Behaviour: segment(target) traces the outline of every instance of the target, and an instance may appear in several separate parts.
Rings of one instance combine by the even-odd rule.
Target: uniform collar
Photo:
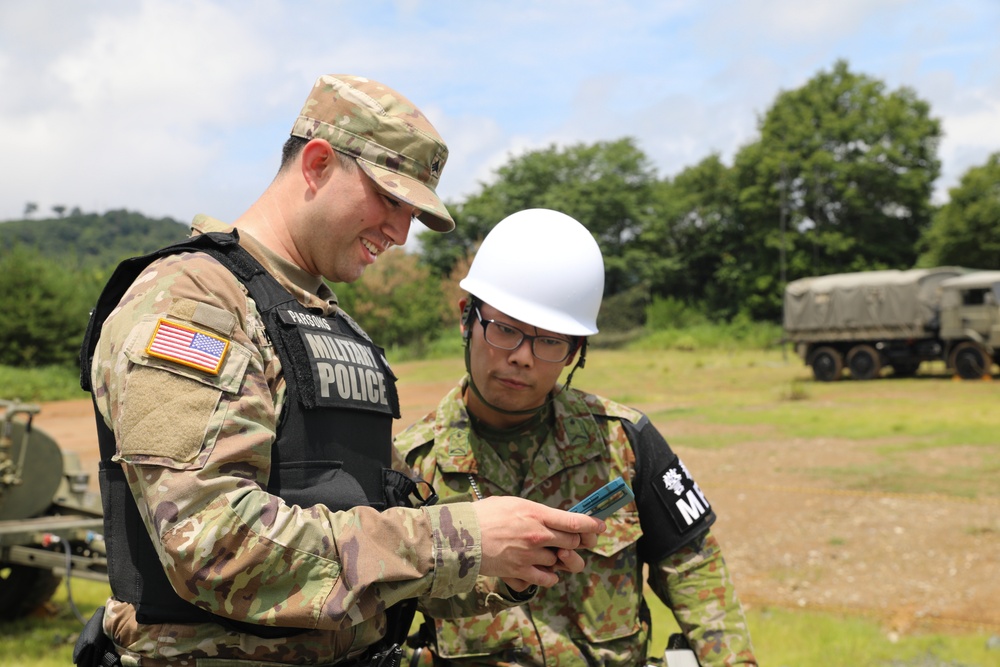
[[[605,448],[597,422],[593,417],[582,393],[574,389],[564,389],[558,385],[551,405],[555,419],[553,431],[536,455],[535,462],[522,490],[513,488],[507,468],[493,449],[479,438],[470,436],[471,428],[469,416],[463,398],[469,380],[467,375],[439,404],[434,425],[435,459],[438,467],[443,473],[468,474],[487,480],[513,495],[522,495],[563,470],[601,455]]]

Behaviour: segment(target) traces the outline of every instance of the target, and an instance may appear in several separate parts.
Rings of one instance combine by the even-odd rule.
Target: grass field
[[[703,349],[685,342],[686,350],[662,350],[640,344],[629,350],[592,349],[586,368],[575,375],[574,384],[644,410],[665,431],[672,445],[700,463],[725,462],[699,471],[722,492],[742,471],[726,471],[740,451],[766,448],[773,458],[766,471],[801,488],[879,499],[939,498],[977,508],[995,508],[961,529],[958,536],[968,539],[974,556],[995,564],[1000,521],[1000,451],[997,410],[1000,386],[997,382],[955,382],[938,366],[927,364],[916,378],[818,384],[798,359],[779,350]],[[1000,624],[971,611],[957,616],[970,622],[930,627],[915,623],[896,628],[877,607],[809,605],[799,608],[748,589],[748,616],[760,664],[778,667],[847,666],[984,667],[1000,665]],[[70,643],[80,626],[65,601],[65,588],[61,588],[49,615],[0,626],[0,667],[19,665],[69,665]],[[404,409],[403,423],[409,423],[435,404],[442,391],[462,374],[462,359],[452,356],[432,361],[407,361],[393,365],[402,387],[418,398]],[[731,562],[755,566],[766,557],[752,532],[731,525],[725,547],[735,555]],[[825,576],[818,570],[806,573],[793,557],[778,575],[760,565],[760,581],[813,577],[816,583],[845,576],[844,564]],[[74,598],[86,616],[103,601],[107,589],[89,582],[73,582]],[[654,602],[654,647],[662,647],[675,626],[668,610]],[[846,550],[861,540],[838,527],[822,546],[830,551]],[[971,583],[940,585],[965,587],[972,596],[978,588],[997,587],[1000,569]],[[913,565],[923,557],[916,548],[897,557]],[[71,386],[69,380],[48,378],[34,386]],[[784,458],[804,445],[809,457]],[[900,577],[900,595],[912,583]],[[752,480],[746,483],[745,494],[756,493]],[[839,457],[830,455],[831,448],[848,453]],[[932,574],[936,563],[923,563]],[[929,590],[928,600],[941,592]]]

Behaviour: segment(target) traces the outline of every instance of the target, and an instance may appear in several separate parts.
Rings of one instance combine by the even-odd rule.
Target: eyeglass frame
[[[568,340],[551,335],[535,335],[527,334],[517,327],[505,322],[483,318],[478,303],[472,307],[479,323],[483,329],[483,338],[492,347],[506,351],[513,351],[518,349],[527,339],[530,343],[529,347],[533,356],[540,361],[548,363],[561,363],[565,361],[575,352],[578,346],[575,337]],[[538,355],[535,349],[535,341],[539,339],[561,340],[568,344],[568,349],[561,359],[555,360],[546,359]],[[489,324],[506,327],[519,333],[520,337],[514,347],[503,347],[490,340],[487,333]]]

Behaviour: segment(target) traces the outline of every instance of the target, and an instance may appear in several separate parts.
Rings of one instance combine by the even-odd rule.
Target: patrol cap
[[[448,155],[447,146],[427,118],[404,96],[385,85],[364,77],[335,74],[321,76],[317,80],[292,128],[291,135],[306,139],[323,138],[336,150],[354,157],[367,175],[394,197],[418,209],[418,219],[434,231],[446,232],[454,229],[455,223],[435,190]]]

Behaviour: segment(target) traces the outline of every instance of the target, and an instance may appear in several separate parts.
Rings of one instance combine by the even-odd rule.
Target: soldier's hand
[[[585,566],[585,562],[576,551],[567,549],[556,549],[555,552],[557,556],[557,562],[550,570],[554,572],[568,572],[572,573],[581,572]],[[529,582],[518,579],[506,578],[502,580],[513,590],[518,592],[522,592],[530,586]],[[594,535],[587,535],[588,538],[596,539]]]
[[[581,572],[585,563],[573,550],[582,547],[593,547],[596,543],[596,535],[605,530],[605,522],[582,514],[565,512],[517,497],[494,496],[474,503],[482,536],[482,559],[481,574],[500,577],[517,586],[523,583],[527,585],[552,586],[558,582],[557,571]]]

